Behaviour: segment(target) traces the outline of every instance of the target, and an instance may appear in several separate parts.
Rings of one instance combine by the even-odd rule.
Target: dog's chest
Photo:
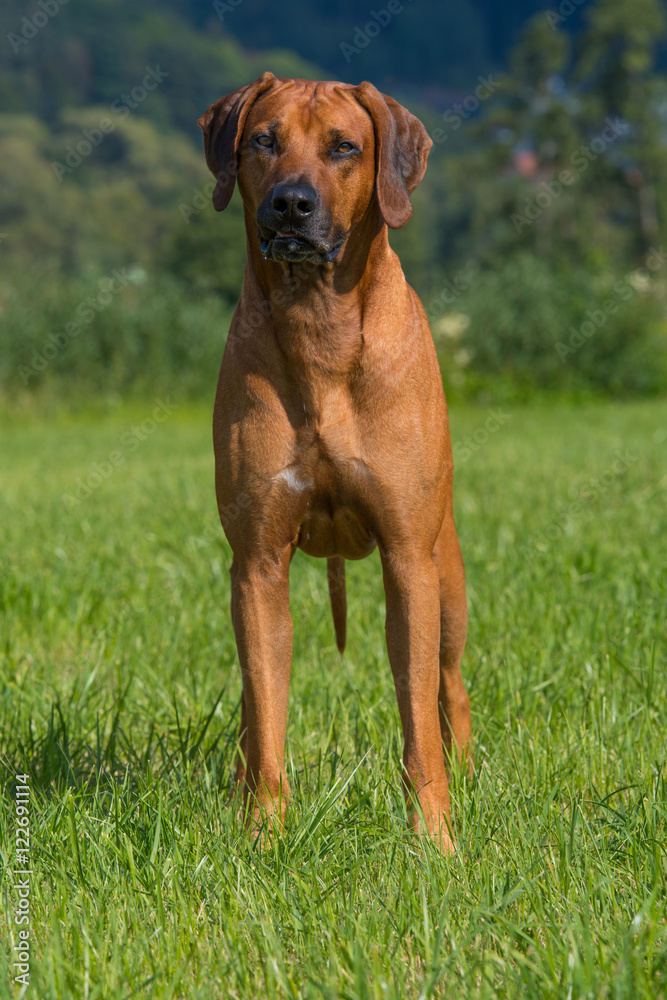
[[[298,546],[310,555],[326,557],[337,554],[349,559],[363,558],[375,548],[376,541],[372,531],[367,498],[372,492],[373,473],[366,459],[357,416],[342,394],[331,394],[317,406],[303,404],[303,419],[296,428],[291,462],[276,473],[274,480],[280,483],[298,519]]]

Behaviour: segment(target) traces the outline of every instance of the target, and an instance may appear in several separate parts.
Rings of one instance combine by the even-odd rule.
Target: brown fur
[[[227,205],[236,179],[244,202],[248,257],[242,291],[224,352],[214,411],[216,489],[225,531],[232,549],[232,614],[243,678],[242,718],[237,779],[243,781],[250,814],[258,820],[263,810],[283,817],[289,791],[283,761],[292,648],[292,624],[289,607],[289,564],[296,547],[326,560],[339,649],[345,642],[344,559],[360,559],[379,547],[387,604],[386,635],[404,735],[405,786],[414,827],[424,825],[445,851],[451,850],[448,781],[442,744],[463,754],[470,737],[470,709],[460,670],[467,621],[464,570],[452,514],[452,459],[446,405],[435,351],[425,312],[388,243],[387,226],[404,226],[412,211],[408,196],[423,176],[431,142],[419,120],[371,86],[277,79],[266,73],[258,81],[216,102],[201,119],[207,162],[217,179],[213,202],[220,211]],[[318,193],[318,237],[325,252],[342,240],[338,256],[328,264],[263,258],[256,219],[277,184],[305,183]],[[331,151],[342,135],[359,149],[345,158]],[[275,139],[271,149],[258,148],[254,140],[265,132]]]

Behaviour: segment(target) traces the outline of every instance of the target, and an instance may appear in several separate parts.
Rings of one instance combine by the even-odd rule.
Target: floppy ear
[[[366,81],[356,87],[358,100],[371,116],[374,125],[376,146],[376,191],[382,216],[389,227],[397,229],[406,224],[413,213],[409,195],[417,186],[424,175],[428,153],[433,144],[422,123],[392,98],[380,93],[373,85]]]
[[[215,176],[217,181],[212,198],[215,209],[220,212],[226,208],[233,192],[237,172],[238,160],[237,153],[240,140],[248,113],[254,100],[271,87],[276,78],[271,72],[265,72],[254,83],[247,85],[217,101],[197,120],[203,131],[205,155],[208,167]]]

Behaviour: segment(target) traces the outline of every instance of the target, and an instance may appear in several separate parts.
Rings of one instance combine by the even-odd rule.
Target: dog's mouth
[[[273,231],[259,226],[258,233],[261,252],[266,260],[295,262],[308,261],[318,264],[331,263],[337,256],[342,246],[342,241],[333,247],[320,243],[315,243],[295,231]]]

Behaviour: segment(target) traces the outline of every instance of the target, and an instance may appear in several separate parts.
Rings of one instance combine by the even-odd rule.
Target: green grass
[[[468,457],[463,439],[485,425],[486,411],[456,406],[452,413],[453,439],[460,444],[455,487],[458,526],[468,574],[470,619],[464,671],[472,700],[476,764],[475,776],[454,775],[451,803],[459,851],[450,861],[407,832],[400,788],[401,731],[384,641],[383,598],[378,557],[348,566],[349,645],[342,663],[335,649],[323,564],[298,555],[291,570],[295,645],[286,760],[292,792],[285,833],[262,853],[244,833],[228,795],[239,713],[240,677],[228,608],[230,554],[215,518],[209,413],[180,407],[131,451],[126,433],[155,407],[155,402],[94,419],[27,420],[1,426],[0,750],[5,776],[0,831],[3,866],[2,939],[16,939],[14,773],[27,772],[31,786],[31,983],[25,995],[46,998],[397,998],[649,998],[667,994],[666,825],[665,533],[667,529],[667,403],[520,407]],[[115,450],[125,459],[78,507],[62,500]],[[9,947],[0,950],[2,984],[13,976]],[[1,996],[19,995],[14,984],[0,987]]]

